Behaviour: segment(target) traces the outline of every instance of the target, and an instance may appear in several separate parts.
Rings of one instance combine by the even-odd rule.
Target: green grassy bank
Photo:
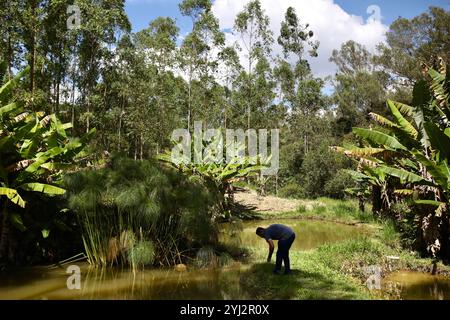
[[[264,249],[251,248],[252,266],[242,278],[243,285],[255,298],[262,299],[387,299],[393,297],[393,293],[386,289],[382,290],[369,290],[365,282],[368,278],[367,267],[372,266],[377,266],[381,267],[383,278],[389,273],[399,270],[409,270],[431,272],[432,266],[432,259],[421,258],[415,253],[402,247],[400,235],[392,223],[372,218],[371,212],[363,213],[359,211],[357,202],[351,201],[340,201],[328,199],[319,199],[313,205],[309,200],[307,206],[300,205],[298,211],[283,213],[265,213],[259,215],[264,219],[292,218],[325,220],[355,225],[356,228],[365,228],[361,237],[337,243],[324,245],[310,251],[298,251],[290,250],[291,264],[294,271],[292,275],[286,276],[272,275],[273,263],[264,263],[268,252]],[[448,266],[438,264],[438,272],[448,275],[450,270]],[[295,241],[301,241],[300,234]]]

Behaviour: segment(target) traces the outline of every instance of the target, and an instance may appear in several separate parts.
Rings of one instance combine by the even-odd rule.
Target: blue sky
[[[366,11],[367,7],[374,4],[380,7],[382,16],[384,17],[383,23],[389,24],[400,16],[406,18],[411,18],[418,15],[423,12],[426,11],[429,6],[436,6],[445,8],[450,11],[450,0],[434,0],[430,1],[416,0],[401,0],[403,1],[394,0],[335,0],[336,3],[349,13],[356,15],[365,16],[367,15]]]
[[[336,67],[329,59],[334,49],[338,49],[344,43],[349,40],[353,40],[365,46],[369,51],[374,53],[378,44],[385,41],[385,35],[390,23],[399,17],[411,18],[425,12],[429,6],[437,6],[450,10],[450,0],[404,0],[400,1],[378,0],[260,0],[263,8],[271,21],[271,26],[276,38],[286,9],[290,6],[294,7],[302,23],[308,22],[315,35],[315,39],[320,42],[317,58],[308,59],[314,75],[322,78],[335,75]],[[169,16],[175,19],[180,29],[180,35],[184,37],[191,29],[191,19],[180,15],[178,7],[180,0],[126,0],[126,10],[135,32],[147,27],[150,21],[159,16]],[[225,32],[228,46],[236,42],[243,47],[239,37],[229,32],[233,25],[236,14],[242,10],[243,6],[249,0],[213,0],[213,11],[219,20],[221,27]],[[381,19],[370,20],[369,17],[373,16],[373,11],[367,12],[369,7],[374,5],[379,8]],[[272,49],[274,56],[282,53],[280,47],[275,43]],[[245,52],[240,52],[241,62],[245,61]],[[331,86],[327,84],[325,91],[329,93]]]
[[[377,5],[381,8],[382,23],[389,24],[400,16],[410,18],[415,16],[425,11],[431,5],[442,7],[450,10],[450,0],[433,0],[429,1],[417,0],[404,0],[400,1],[390,0],[335,0],[334,2],[347,12],[347,13],[364,17],[368,17],[366,10],[371,5]],[[132,24],[133,31],[137,31],[146,27],[151,20],[159,16],[169,16],[175,18],[182,32],[187,32],[190,28],[190,19],[180,16],[178,8],[179,0],[126,0],[126,11]]]
[[[177,24],[183,32],[190,29],[190,20],[180,15],[178,7],[180,0],[126,0],[126,11],[132,25],[133,31],[138,31],[148,26],[149,22],[159,16],[168,16],[177,19]]]

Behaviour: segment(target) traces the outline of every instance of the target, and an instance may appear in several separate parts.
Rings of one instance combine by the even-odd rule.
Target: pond
[[[0,274],[0,299],[248,299],[252,298],[240,287],[240,275],[250,267],[236,262],[225,268],[215,269],[190,269],[185,272],[179,272],[171,269],[165,270],[148,270],[135,272],[125,269],[100,269],[91,267],[86,263],[78,263],[81,269],[81,290],[68,290],[66,284],[68,276],[65,269],[61,268],[51,269],[43,267],[26,269]],[[297,235],[292,250],[308,250],[323,244],[357,237],[362,234],[362,229],[342,224],[318,221],[294,220],[278,220],[277,223],[283,223],[293,228]],[[255,229],[259,226],[266,226],[276,222],[264,220],[222,225],[222,241],[229,241],[233,240],[246,247],[261,247],[268,248],[266,242],[255,235]]]
[[[104,269],[94,268],[85,263],[77,263],[81,270],[81,290],[68,290],[66,283],[69,276],[64,268],[51,269],[46,267],[37,267],[0,273],[0,299],[187,299],[252,299],[252,295],[241,286],[241,278],[251,266],[236,262],[224,268],[208,269],[201,269],[189,268],[188,271],[180,272],[170,269],[150,269],[142,271],[133,272],[127,269]],[[309,250],[326,243],[331,243],[359,237],[364,235],[364,228],[335,223],[321,221],[301,220],[277,220],[276,223],[283,223],[293,228],[297,235],[292,250]],[[410,299],[449,299],[450,287],[449,280],[444,280],[421,274],[397,273],[382,281],[385,288],[394,286],[399,294],[399,298]],[[259,226],[267,226],[276,221],[263,220],[228,224],[223,225],[221,241],[234,241],[246,247],[258,247],[267,248],[265,241],[255,235],[255,229]]]
[[[450,279],[446,277],[436,275],[432,275],[428,273],[409,271],[398,271],[400,272],[395,272],[387,276],[383,281],[382,285],[384,290],[388,290],[401,299],[408,300],[450,300]]]
[[[9,281],[5,281],[0,276],[0,299],[37,299],[41,300],[80,299],[185,299],[233,299],[247,298],[239,289],[239,273],[245,269],[238,265],[222,269],[207,269],[179,272],[172,270],[148,270],[133,272],[129,270],[93,268],[86,263],[77,264],[81,269],[81,290],[69,290],[66,285],[68,275],[65,273],[65,269],[60,268],[51,270],[43,268],[35,268],[6,275]]]

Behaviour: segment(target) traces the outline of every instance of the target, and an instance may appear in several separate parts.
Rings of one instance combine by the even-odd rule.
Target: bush
[[[324,190],[325,194],[330,197],[337,199],[341,199],[345,198],[346,194],[345,190],[355,186],[355,182],[349,174],[343,170],[339,170],[332,178],[325,183]]]
[[[305,192],[303,187],[295,183],[290,183],[279,189],[279,196],[285,198],[291,198],[300,199],[305,197]]]
[[[336,174],[337,170],[350,167],[352,162],[344,156],[330,150],[328,141],[325,141],[307,153],[301,168],[301,175],[300,180],[302,181],[306,196],[309,197],[314,198],[327,195],[325,191],[325,186]]]

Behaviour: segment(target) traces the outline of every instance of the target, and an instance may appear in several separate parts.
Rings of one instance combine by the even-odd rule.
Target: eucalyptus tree
[[[45,10],[46,12],[42,22],[42,36],[40,42],[41,50],[45,60],[42,73],[42,78],[39,84],[48,94],[47,102],[51,105],[51,111],[59,115],[60,110],[63,105],[67,106],[70,99],[70,89],[68,79],[70,76],[70,64],[75,53],[73,49],[76,45],[77,37],[75,33],[67,29],[67,7],[71,1],[67,1],[50,2]],[[63,112],[66,114],[68,110],[64,108]]]
[[[269,128],[279,128],[279,124],[275,124],[276,126],[272,127],[271,123],[273,119],[267,116],[272,109],[273,102],[275,98],[275,91],[276,83],[273,76],[270,61],[264,57],[261,57],[258,61],[255,67],[254,74],[255,81],[254,88],[254,115],[253,128],[257,129],[262,128],[268,129]]]
[[[96,93],[93,97],[97,110],[96,115],[91,124],[100,130],[96,140],[98,149],[105,150],[109,152],[129,150],[132,139],[124,139],[129,133],[130,128],[125,125],[133,102],[133,94],[141,91],[142,89],[138,87],[133,88],[132,78],[134,69],[142,67],[135,53],[135,47],[130,35],[124,35],[117,44],[115,49],[116,63],[107,63],[102,71],[102,80],[96,85]]]
[[[233,116],[234,111],[233,106],[234,104],[232,98],[233,92],[235,89],[235,82],[237,78],[242,71],[242,67],[240,63],[239,56],[236,50],[235,46],[226,46],[219,54],[220,62],[222,66],[221,74],[223,78],[218,78],[224,83],[225,97],[225,101],[222,112],[222,125],[225,130],[229,125],[231,121],[230,120]]]
[[[239,48],[245,51],[245,57],[247,60],[246,72],[242,73],[239,78],[241,81],[241,90],[245,96],[242,102],[246,105],[247,121],[247,128],[251,129],[251,115],[254,108],[255,85],[254,70],[257,61],[263,58],[267,60],[270,56],[271,51],[271,47],[273,43],[273,33],[270,29],[270,22],[269,18],[264,11],[259,0],[253,0],[246,4],[243,10],[236,16],[234,24],[234,32],[241,37],[239,41],[243,45]]]
[[[317,51],[320,43],[317,40],[313,41],[314,32],[308,28],[310,24],[302,25],[293,7],[289,7],[285,14],[285,20],[281,22],[280,35],[278,38],[278,44],[282,47],[285,58],[287,58],[291,55],[296,55],[296,60],[293,65],[308,65],[308,63],[303,57],[305,49],[305,44],[308,44],[310,48],[309,53],[310,57],[317,57],[318,55]]]
[[[9,81],[13,75],[12,69],[20,62],[21,54],[21,43],[20,24],[18,23],[21,12],[18,1],[14,1],[0,0],[0,24],[2,27],[2,31],[0,35],[0,61],[3,61],[6,65],[6,75]]]
[[[103,66],[113,58],[112,50],[112,46],[117,43],[118,36],[118,32],[126,32],[130,30],[130,25],[124,9],[125,0],[99,0],[94,3],[88,0],[80,0],[76,2],[80,8],[83,19],[79,31],[80,35],[79,43],[77,47],[77,51],[79,67],[79,72],[77,82],[77,86],[80,91],[81,97],[81,103],[85,108],[85,112],[81,118],[85,123],[85,130],[89,131],[95,112],[93,108],[92,100],[95,93],[95,88],[100,78]]]
[[[152,104],[141,110],[140,114],[150,118],[148,124],[157,122],[155,126],[147,126],[154,129],[150,135],[154,137],[153,141],[156,145],[156,151],[165,147],[166,141],[172,131],[176,126],[175,119],[178,118],[174,116],[177,112],[177,105],[173,100],[173,72],[176,66],[176,43],[179,31],[175,21],[171,18],[159,17],[149,23],[149,27],[139,32],[135,36],[135,42],[138,58],[143,59],[144,67],[148,74],[146,82],[151,86],[147,89],[148,101],[152,101]]]
[[[214,15],[211,10],[212,4],[210,0],[184,0],[179,6],[182,15],[192,18],[192,31],[184,38],[180,51],[180,66],[182,70],[186,75],[188,79],[188,99],[187,124],[189,131],[192,127],[192,123],[194,120],[194,115],[204,116],[211,113],[210,107],[211,103],[211,95],[208,95],[208,91],[215,87],[215,78],[218,67],[218,53],[224,45],[225,41],[225,36],[220,30],[218,19]],[[198,88],[194,96],[193,89],[196,87]],[[194,87],[194,81],[197,83]],[[192,100],[196,97],[196,101]]]
[[[338,73],[346,75],[352,75],[358,72],[364,72],[362,71],[370,72],[374,70],[374,66],[371,61],[372,56],[366,47],[352,40],[350,40],[343,44],[342,44],[340,49],[334,49],[331,56],[329,60],[335,63]]]
[[[325,82],[321,79],[313,77],[308,60],[304,57],[307,45],[309,47],[308,54],[311,57],[318,57],[319,42],[314,39],[314,32],[310,29],[309,24],[303,25],[298,17],[294,8],[289,7],[285,14],[285,19],[281,22],[280,35],[278,38],[278,44],[282,47],[284,59],[278,58],[277,65],[275,69],[275,75],[279,85],[278,89],[280,94],[279,100],[286,105],[290,112],[289,122],[292,127],[296,128],[296,133],[302,135],[303,145],[303,151],[305,155],[310,148],[311,142],[310,136],[314,136],[315,121],[318,111],[325,108],[327,103],[325,98],[321,91]]]
[[[40,95],[46,91],[41,92],[37,86],[38,80],[40,77],[40,71],[43,65],[44,61],[40,40],[42,39],[43,26],[42,23],[44,18],[46,6],[48,5],[48,1],[42,0],[25,0],[23,1],[19,1],[20,15],[18,21],[14,22],[21,26],[20,28],[22,44],[25,50],[24,57],[27,63],[30,67],[29,80],[28,78],[29,86],[30,101],[39,105],[40,101],[35,101],[35,98],[39,100]]]
[[[277,75],[280,82],[280,89],[284,102],[290,105],[294,112],[299,111],[303,104],[303,110],[300,110],[304,115],[312,110],[304,109],[308,107],[315,109],[311,111],[316,111],[320,107],[315,104],[308,101],[302,101],[298,93],[301,89],[304,81],[316,80],[313,79],[309,63],[304,57],[305,51],[305,46],[308,45],[309,47],[308,53],[310,57],[318,57],[317,51],[319,46],[319,41],[313,40],[314,35],[313,31],[309,29],[309,24],[302,25],[298,17],[294,8],[289,7],[285,14],[285,20],[281,22],[280,35],[278,38],[278,43],[281,47],[283,51],[284,59],[278,59]]]

